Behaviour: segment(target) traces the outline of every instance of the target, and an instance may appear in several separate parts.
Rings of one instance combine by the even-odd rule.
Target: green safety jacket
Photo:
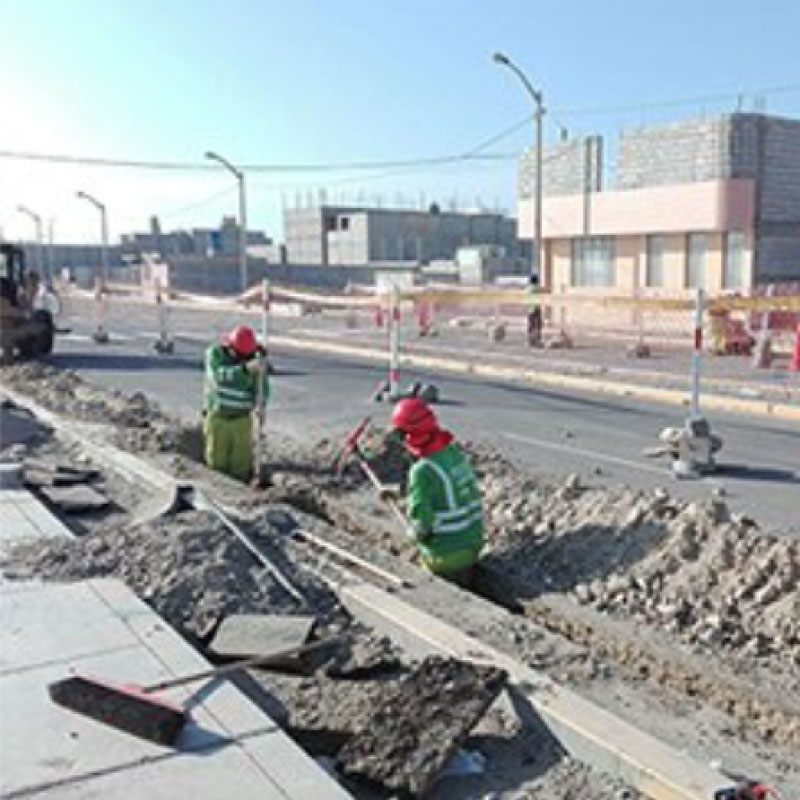
[[[542,299],[539,286],[528,286],[526,290],[526,297],[525,299],[527,311],[531,312],[541,307]]]
[[[257,398],[257,377],[246,368],[245,362],[235,356],[226,348],[219,344],[210,346],[207,350],[205,356],[204,387],[204,406],[206,413],[220,417],[237,417],[250,414],[256,406]],[[269,395],[269,384],[267,370],[263,371],[263,400],[265,404]]]
[[[481,494],[475,474],[460,448],[454,443],[415,462],[409,473],[407,496],[407,511],[423,560],[432,571],[442,574],[467,568],[476,562],[484,543],[484,524]]]

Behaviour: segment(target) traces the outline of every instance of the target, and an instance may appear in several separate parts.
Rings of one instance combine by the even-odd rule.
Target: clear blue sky
[[[0,95],[13,103],[0,114],[0,149],[143,159],[199,160],[210,147],[239,162],[308,163],[411,158],[463,152],[523,118],[530,107],[513,75],[490,62],[492,50],[507,51],[545,92],[551,118],[579,133],[599,131],[611,135],[620,128],[735,108],[734,99],[692,102],[673,107],[617,111],[618,106],[664,103],[794,84],[795,90],[766,94],[766,110],[800,117],[800,0],[775,0],[361,0],[0,0]],[[20,201],[56,219],[57,238],[92,240],[97,231],[91,209],[73,199],[76,188],[92,191],[107,200],[115,233],[146,225],[147,214],[177,212],[231,186],[225,174],[151,173],[15,163],[0,159],[0,225],[7,236],[28,235],[31,224],[13,210]],[[251,222],[279,235],[280,204],[327,185],[330,197],[381,194],[386,204],[397,196],[446,200],[456,193],[462,206],[479,197],[488,205],[513,206],[516,186],[515,163],[509,161],[423,170],[353,172],[317,175],[251,176]],[[215,223],[221,214],[235,210],[235,194],[229,193],[196,208],[166,216],[165,225]],[[526,127],[490,147],[493,152],[518,153],[531,135]]]

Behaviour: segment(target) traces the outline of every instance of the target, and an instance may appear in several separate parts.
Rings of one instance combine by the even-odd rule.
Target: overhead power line
[[[501,153],[475,153],[401,160],[363,161],[308,164],[237,164],[238,168],[246,172],[277,173],[306,173],[369,170],[379,168],[397,168],[444,165],[461,161],[500,161],[515,158],[515,154]],[[3,159],[42,162],[81,166],[131,168],[173,171],[219,171],[218,166],[201,162],[151,161],[41,153],[1,150],[0,156]]]
[[[384,169],[403,169],[440,166],[472,161],[503,161],[516,159],[518,154],[485,152],[488,148],[509,137],[530,123],[535,115],[529,114],[463,152],[448,155],[407,159],[295,164],[274,164],[256,163],[236,165],[244,171],[276,174],[336,172]],[[206,172],[217,171],[219,167],[205,161],[168,161],[97,157],[9,150],[0,150],[0,159],[95,167],[129,168],[168,171],[187,171]],[[735,91],[713,95],[701,95],[674,100],[635,103],[613,106],[551,108],[549,112],[553,117],[625,113],[728,101],[739,101],[742,97],[763,96],[800,92],[800,82],[739,91]]]
[[[716,102],[737,101],[744,97],[749,97],[792,93],[800,92],[800,82],[753,89],[734,91],[712,95],[701,95],[679,99],[661,101],[643,102],[609,106],[560,108],[554,109],[554,113],[570,116],[598,114],[612,114],[682,107]]]

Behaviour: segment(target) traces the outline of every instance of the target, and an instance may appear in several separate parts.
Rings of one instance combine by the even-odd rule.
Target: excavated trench
[[[390,640],[357,622],[344,610],[326,581],[341,576],[326,559],[310,551],[290,535],[297,527],[325,534],[327,513],[292,481],[284,488],[274,486],[252,503],[252,514],[241,520],[260,548],[307,599],[300,604],[267,574],[213,514],[190,509],[140,520],[141,509],[153,510],[146,493],[87,457],[76,444],[65,444],[42,429],[34,441],[2,453],[27,463],[28,486],[75,532],[76,539],[29,542],[4,555],[0,566],[6,578],[71,581],[94,577],[117,577],[125,582],[189,641],[214,662],[213,641],[223,619],[242,614],[314,616],[313,640],[345,635],[350,638],[280,668],[247,671],[236,678],[239,687],[277,721],[292,738],[359,798],[411,797],[454,798],[517,796],[542,789],[555,799],[583,792],[600,799],[618,797],[625,787],[570,760],[546,728],[531,729],[495,701],[504,684],[504,673],[445,658],[413,659]],[[80,510],[48,501],[43,480],[72,475],[79,466],[88,477],[85,485],[109,502],[101,508]],[[486,759],[480,775],[438,777],[460,750]]]
[[[678,502],[662,490],[650,493],[584,487],[577,475],[559,483],[526,474],[495,450],[472,443],[468,446],[485,492],[490,545],[474,588],[476,594],[515,615],[489,629],[473,630],[450,604],[436,609],[444,618],[587,694],[613,711],[681,747],[681,716],[701,721],[700,753],[737,771],[759,770],[781,787],[785,795],[800,794],[800,654],[797,544],[761,531],[754,521],[732,515],[718,499],[704,504]],[[153,409],[142,427],[122,428],[114,443],[145,457],[183,479],[203,482],[239,511],[247,524],[276,558],[282,553],[312,567],[307,579],[324,590],[318,577],[337,577],[330,562],[286,534],[276,522],[281,514],[374,562],[402,573],[415,558],[390,516],[351,466],[339,477],[331,469],[338,447],[329,441],[310,446],[274,436],[270,439],[270,487],[258,493],[207,472],[197,461],[196,438]],[[287,729],[311,752],[329,758],[353,732],[342,720],[363,724],[360,707],[373,708],[387,683],[393,685],[410,667],[400,659],[360,673],[351,686],[318,670],[313,676],[258,676],[257,683],[289,713],[283,718]],[[475,734],[492,761],[506,765],[506,749],[532,765],[520,786],[568,772],[574,785],[589,779],[579,766],[565,762],[556,745],[519,729],[513,720],[496,721],[491,711],[482,724],[505,730],[504,736]],[[401,484],[408,464],[401,449],[391,448],[373,463],[383,481]],[[72,395],[80,398],[77,412],[62,395],[55,410],[85,418],[83,403],[103,402],[78,379],[70,378]],[[126,505],[136,502],[123,492],[115,502],[115,525],[125,521]],[[210,622],[184,631],[202,644]],[[105,525],[81,522],[83,535],[101,532]],[[34,394],[43,404],[53,396],[40,388]],[[219,557],[226,564],[233,555],[220,544]],[[124,396],[115,396],[129,422],[128,412]],[[191,599],[197,609],[206,609],[207,599]],[[642,695],[641,707],[621,699]],[[655,719],[641,713],[647,707],[659,709]],[[603,797],[602,788],[593,787],[588,796]],[[30,375],[15,385],[27,390]],[[464,784],[490,786],[470,777]]]

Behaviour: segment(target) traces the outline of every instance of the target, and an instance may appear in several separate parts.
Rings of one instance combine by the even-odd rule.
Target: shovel
[[[359,466],[374,488],[381,499],[386,501],[408,536],[414,538],[408,520],[393,495],[388,491],[388,487],[382,483],[377,475],[370,465],[368,460],[361,448],[361,439],[371,420],[369,416],[362,421],[358,427],[349,434],[340,452],[336,462],[336,475],[341,475],[349,458],[354,457]]]
[[[255,420],[252,445],[253,449],[253,481],[257,487],[263,487],[265,479],[262,456],[262,445],[263,435],[266,423],[266,411],[264,403],[264,387],[263,382],[265,371],[267,367],[266,356],[259,356],[260,367],[256,375],[257,384],[256,399]]]

